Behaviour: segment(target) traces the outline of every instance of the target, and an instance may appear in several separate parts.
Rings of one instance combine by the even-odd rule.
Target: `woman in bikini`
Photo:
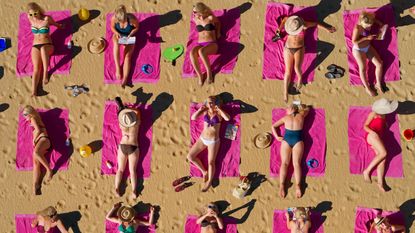
[[[374,218],[373,223],[372,223],[368,232],[369,233],[375,233],[373,232],[380,233],[402,233],[406,232],[406,229],[404,225],[392,224],[389,221],[388,217],[383,217],[379,214]]]
[[[196,25],[196,29],[199,37],[197,45],[193,47],[190,54],[190,58],[193,66],[198,77],[198,82],[201,87],[204,83],[206,78],[202,73],[199,62],[198,58],[200,57],[204,66],[205,66],[207,79],[209,84],[213,82],[213,76],[210,63],[207,55],[216,54],[218,50],[218,46],[217,41],[221,35],[221,26],[220,22],[217,17],[213,14],[212,10],[202,2],[199,2],[194,5],[193,10],[194,21]]]
[[[206,192],[210,187],[212,183],[213,177],[215,173],[215,162],[216,158],[220,145],[220,139],[219,135],[221,124],[222,119],[226,121],[230,120],[229,114],[224,111],[217,105],[215,96],[210,96],[202,106],[191,116],[191,120],[195,120],[203,115],[204,123],[204,128],[199,138],[191,148],[187,156],[188,160],[191,162],[202,172],[205,183],[203,189],[202,187],[202,192]],[[199,153],[206,149],[207,147],[208,153],[208,169],[205,168],[198,156]]]
[[[286,214],[287,226],[291,233],[307,233],[310,231],[311,227],[310,210],[309,208],[299,207],[294,207],[296,208],[292,208],[292,216],[287,210]]]
[[[135,210],[131,207],[127,206],[122,206],[121,202],[114,204],[113,208],[107,213],[106,218],[109,221],[114,223],[119,224],[118,229],[119,233],[136,233],[138,226],[151,226],[154,221],[154,216],[155,208],[152,206],[150,206],[150,213],[148,221],[142,220],[137,219]]]
[[[398,101],[390,101],[384,98],[382,98],[374,102],[372,106],[372,112],[368,116],[364,124],[363,128],[366,132],[366,141],[371,147],[374,151],[376,155],[367,167],[363,172],[364,180],[367,182],[371,183],[371,177],[370,175],[373,169],[377,168],[378,184],[379,189],[383,192],[386,192],[385,175],[385,161],[387,154],[383,141],[383,137],[386,126],[386,122],[385,115],[393,112],[397,109],[398,105]]]
[[[370,31],[374,23],[375,23],[382,27],[384,24],[375,18],[375,14],[363,11],[360,15],[358,24],[355,25],[352,35],[352,40],[353,46],[352,51],[353,55],[357,62],[359,67],[359,75],[365,89],[367,93],[371,96],[375,96],[376,94],[374,90],[369,86],[367,79],[367,58],[374,64],[376,68],[375,72],[376,80],[376,84],[375,86],[379,93],[384,93],[381,80],[383,76],[383,62],[379,55],[375,49],[371,44],[371,41],[375,39],[378,35],[371,34]]]
[[[122,89],[126,86],[128,81],[127,79],[129,75],[131,67],[131,61],[135,46],[134,44],[123,45],[124,47],[124,55],[122,75],[121,74],[119,39],[123,37],[127,37],[127,39],[135,35],[139,28],[139,22],[133,14],[127,13],[125,5],[120,5],[115,9],[114,14],[111,19],[111,29],[113,33],[113,51],[114,59],[116,70],[116,78],[120,80],[122,76]]]
[[[50,167],[49,163],[45,157],[45,155],[51,147],[51,142],[49,137],[45,126],[38,112],[31,106],[27,104],[24,108],[22,113],[26,120],[30,122],[31,126],[34,128],[33,133],[33,144],[34,148],[33,153],[33,193],[36,195],[40,195],[41,191],[41,165],[46,169],[46,173],[47,181],[51,180],[53,173]]]
[[[37,212],[36,215],[35,219],[32,221],[31,226],[32,228],[36,228],[36,232],[41,233],[47,233],[56,232],[56,228],[58,228],[59,232],[64,233],[68,233],[62,222],[59,218],[59,217],[55,208],[51,206],[50,206],[45,209]]]
[[[196,223],[200,225],[201,227],[201,233],[217,233],[219,229],[220,230],[224,230],[224,226],[222,218],[217,215],[219,215],[219,211],[217,205],[213,203],[209,203],[207,207],[206,206],[205,214],[204,214],[197,219]]]
[[[337,30],[333,27],[326,27],[319,23],[315,22],[304,21],[301,17],[297,16],[290,16],[283,19],[277,30],[277,33],[280,33],[283,27],[288,35],[285,42],[284,49],[284,61],[285,65],[284,80],[284,101],[287,102],[288,100],[288,92],[291,79],[293,66],[298,79],[296,89],[299,90],[302,86],[302,65],[304,57],[305,49],[304,45],[305,37],[304,39],[306,29],[312,27],[318,26],[325,29],[331,33],[335,32]]]
[[[290,163],[292,157],[292,161],[294,170],[294,174],[296,185],[296,197],[299,198],[302,196],[301,181],[302,177],[301,170],[301,163],[304,150],[304,143],[302,137],[302,132],[305,118],[309,112],[309,107],[302,105],[294,105],[294,104],[286,109],[286,115],[273,124],[272,129],[273,134],[276,139],[281,142],[281,164],[279,172],[280,180],[280,187],[279,194],[281,198],[285,198],[286,194],[285,187],[288,167]],[[283,124],[285,128],[285,132],[284,136],[280,136],[277,129]]]
[[[50,57],[54,51],[54,47],[49,33],[50,31],[50,25],[53,25],[59,28],[63,28],[63,25],[55,22],[51,16],[47,16],[42,8],[35,2],[32,2],[27,5],[28,18],[31,25],[31,30],[34,36],[33,42],[33,46],[31,52],[31,56],[33,65],[32,86],[32,97],[38,95],[38,88],[41,80],[43,79],[43,84],[46,85],[49,81],[48,69],[50,61]],[[43,69],[43,75],[41,74]]]
[[[131,181],[133,196],[136,199],[138,195],[137,190],[137,165],[139,158],[139,146],[138,141],[139,131],[141,120],[141,114],[138,109],[126,108],[122,103],[121,99],[117,96],[116,100],[119,109],[118,116],[119,126],[121,130],[122,136],[118,148],[117,155],[117,159],[118,169],[115,178],[115,191],[118,197],[120,194],[120,186],[126,165],[128,160],[130,177]]]

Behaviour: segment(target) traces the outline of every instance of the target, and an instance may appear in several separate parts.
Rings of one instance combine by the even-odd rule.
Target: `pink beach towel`
[[[389,4],[378,8],[365,9],[370,12],[375,12],[376,18],[385,24],[388,24],[389,26],[386,32],[384,40],[373,40],[371,43],[378,53],[383,61],[384,79],[387,82],[400,80],[399,61],[397,39],[397,32],[396,28],[395,15],[393,11],[392,5]],[[358,65],[352,53],[352,49],[353,45],[351,39],[353,30],[358,20],[361,10],[353,10],[351,11],[344,11],[343,15],[347,52],[350,76],[350,84],[355,85],[362,85],[360,78]],[[367,72],[370,85],[375,83],[375,68],[373,64],[369,62]],[[376,23],[371,32],[375,34],[379,29]]]
[[[196,222],[198,217],[193,215],[188,215],[186,221],[185,229],[185,233],[194,233],[201,232],[201,227]],[[218,233],[237,233],[237,225],[231,220],[233,219],[225,218],[223,220],[225,225],[223,230],[219,230]]]
[[[357,208],[355,223],[354,233],[367,233],[370,228],[371,225],[373,220],[376,216],[374,209],[358,207]],[[398,211],[397,212],[387,211],[382,211],[382,216],[384,217],[388,217],[389,220],[391,224],[395,224],[404,225],[404,217],[402,213]]]
[[[32,228],[31,225],[32,221],[36,218],[36,215],[32,214],[17,214],[15,215],[16,233],[36,233],[38,232],[36,228]],[[50,233],[60,233],[56,226]]]
[[[214,13],[218,18],[221,23],[221,38],[219,38],[218,43],[219,48],[217,54],[209,56],[212,71],[214,74],[218,73],[231,74],[236,64],[238,54],[240,51],[240,12],[239,8],[235,8],[231,9],[215,10]],[[193,15],[191,15],[190,30],[186,50],[185,58],[183,66],[183,77],[187,78],[190,77],[197,77],[190,60],[190,53],[193,47],[197,45],[198,39],[198,34],[195,23],[193,20]],[[204,66],[201,65],[202,72],[205,72]],[[198,63],[202,64],[200,58]]]
[[[56,108],[51,110],[37,109],[46,127],[47,132],[51,140],[52,150],[46,154],[46,156],[53,170],[67,170],[69,165],[70,151],[71,147],[64,144],[69,137],[69,113],[67,109],[60,109]],[[31,126],[29,121],[25,120],[21,109],[19,115],[17,139],[16,160],[16,169],[20,171],[31,170],[33,169],[33,129]]]
[[[117,113],[118,108],[115,102],[111,101],[107,101],[105,104],[103,134],[103,140],[104,144],[102,150],[101,174],[106,174],[115,175],[117,170],[117,151],[121,136],[121,131],[119,127]],[[140,154],[137,169],[138,178],[139,177],[149,178],[151,170],[152,140],[152,111],[150,106],[138,106],[129,104],[128,106],[141,109],[141,123],[139,133],[139,146]],[[111,169],[107,167],[106,162],[109,161],[113,166]],[[129,175],[128,169],[124,172]]]
[[[216,159],[216,168],[215,177],[232,177],[239,176],[240,152],[241,128],[240,105],[235,103],[230,103],[222,106],[222,108],[225,111],[230,115],[230,121],[227,122],[223,120],[220,131],[220,147]],[[199,138],[203,129],[203,115],[194,121],[190,121],[191,144],[193,145]],[[224,137],[227,126],[231,124],[239,126],[235,140],[231,140]],[[191,176],[202,177],[202,174],[192,163],[190,167],[190,172]],[[199,156],[206,169],[208,164],[207,159],[207,149],[206,149],[200,153]],[[201,106],[200,104],[192,103],[190,107],[190,117]]]
[[[285,214],[286,211],[282,210],[274,210],[273,225],[273,233],[287,233],[291,232],[287,229],[287,225],[286,222],[287,222]],[[310,230],[310,233],[322,233],[324,232],[323,227],[323,223],[324,221],[320,213],[312,211],[310,216],[311,220],[312,226]]]
[[[303,174],[316,177],[324,175],[325,171],[326,134],[325,119],[325,114],[324,109],[311,109],[309,113],[306,117],[303,130],[304,150],[302,169]],[[278,140],[274,140],[271,146],[270,171],[270,175],[275,177],[279,175],[279,170],[281,163],[280,150],[281,144]],[[273,109],[272,114],[272,122],[274,123],[281,118],[286,115],[286,109]],[[307,167],[306,162],[312,159],[318,160],[318,166],[314,168]],[[284,126],[281,126],[280,134],[283,135],[285,131]],[[289,169],[289,174],[292,174],[292,165]]]
[[[118,228],[119,224],[114,223],[107,220],[106,219],[105,224],[106,233],[119,233],[119,232]],[[136,233],[154,233],[156,232],[156,228],[154,224],[148,227],[144,226],[139,226],[137,230],[136,229]],[[147,214],[142,214],[138,216],[139,219],[148,220],[149,216],[148,212]]]
[[[54,26],[50,25],[50,33],[54,47],[54,51],[50,59],[49,74],[69,74],[71,66],[72,54],[71,50],[67,48],[67,43],[72,39],[72,27],[71,14],[69,10],[63,11],[54,11],[46,12],[46,14],[52,17],[56,22],[64,24],[64,29],[59,29]],[[19,16],[18,43],[18,50],[16,66],[16,73],[18,77],[27,76],[31,76],[33,72],[33,67],[31,57],[31,53],[33,42],[33,35],[27,13],[21,13]]]
[[[368,115],[371,111],[371,107],[356,107],[352,106],[349,110],[348,119],[348,135],[349,141],[350,163],[350,170],[351,174],[361,174],[375,156],[374,152],[367,143],[365,138],[366,134],[363,128],[364,124]],[[383,141],[388,154],[386,160],[386,176],[391,177],[403,177],[403,170],[399,128],[398,118],[396,114],[388,114],[386,117],[387,127],[384,134]],[[372,174],[372,175],[376,175],[376,168]]]
[[[284,49],[285,39],[282,39],[276,42],[271,42],[276,30],[284,17],[289,16],[294,14],[300,16],[307,21],[317,21],[317,16],[315,7],[297,7],[290,5],[272,2],[268,2],[266,11],[265,24],[264,40],[263,75],[263,79],[273,79],[283,80],[284,76],[285,68],[283,55]],[[308,83],[313,81],[315,65],[317,57],[317,38],[318,32],[317,27],[306,29],[305,34],[305,50],[304,61],[302,65],[303,77],[303,82]],[[287,34],[283,29],[282,35],[286,38]],[[294,79],[296,79],[295,73],[292,72]]]
[[[159,80],[160,70],[160,44],[161,40],[160,33],[159,15],[151,13],[134,13],[139,22],[139,29],[136,35],[136,40],[135,49],[133,54],[130,75],[130,84],[132,76],[132,83],[144,82],[145,83],[155,83]],[[111,30],[110,23],[113,13],[108,13],[106,19],[106,35],[107,47],[105,51],[104,68],[104,83],[109,84],[120,84],[122,80],[115,78],[115,66],[113,52],[113,33]],[[142,66],[148,64],[152,66],[153,71],[147,74],[142,71]],[[124,46],[120,46],[120,61],[123,61]]]

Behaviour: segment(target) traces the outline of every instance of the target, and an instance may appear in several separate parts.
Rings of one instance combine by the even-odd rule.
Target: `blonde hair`
[[[359,16],[359,25],[364,26],[364,25],[368,26],[373,25],[374,21],[375,21],[375,17],[374,13],[366,12],[367,11],[362,11],[360,15]]]
[[[57,211],[54,207],[50,206],[40,211],[36,212],[36,214],[41,216],[47,219],[54,221],[56,221],[57,217],[58,217],[57,212]]]
[[[36,116],[38,116],[38,114],[36,110],[30,105],[26,105],[23,109],[22,113],[25,115]]]
[[[197,2],[194,6],[194,10],[198,13],[199,13],[203,15],[208,15],[212,14],[212,11],[208,6],[201,2]]]
[[[34,2],[31,2],[27,4],[27,13],[30,10],[37,11],[42,15],[44,15],[45,11],[38,4]]]
[[[115,19],[119,22],[124,22],[127,18],[127,14],[126,7],[124,5],[120,5],[115,9],[114,14]]]
[[[294,215],[295,219],[308,219],[308,216],[306,208],[302,207],[297,207],[295,210]]]

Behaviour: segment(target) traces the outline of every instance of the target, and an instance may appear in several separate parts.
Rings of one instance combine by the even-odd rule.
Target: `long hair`
[[[52,221],[53,222],[57,220],[58,218],[57,210],[54,207],[50,206],[40,211],[36,212],[36,214],[41,216]]]
[[[40,8],[40,5],[34,2],[31,2],[27,4],[27,11],[31,10],[36,11],[38,11],[41,15],[45,15],[45,12],[41,6]]]
[[[203,15],[209,15],[213,14],[211,9],[208,6],[201,2],[197,2],[194,6],[194,10],[198,13],[202,14]]]
[[[24,114],[22,115],[28,115],[32,117],[36,117],[40,118],[40,116],[38,112],[30,105],[26,105],[23,109],[22,113]]]
[[[126,7],[124,5],[120,5],[115,9],[114,14],[115,19],[119,22],[124,22],[127,18],[127,14]]]

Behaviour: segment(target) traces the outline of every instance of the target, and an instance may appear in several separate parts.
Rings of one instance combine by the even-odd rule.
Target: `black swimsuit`
[[[126,155],[132,154],[134,152],[138,149],[138,146],[137,145],[123,144],[119,144],[119,146],[123,154]]]
[[[198,32],[207,31],[211,31],[215,30],[215,25],[211,23],[207,24],[205,26],[201,25],[196,25],[196,29]]]

